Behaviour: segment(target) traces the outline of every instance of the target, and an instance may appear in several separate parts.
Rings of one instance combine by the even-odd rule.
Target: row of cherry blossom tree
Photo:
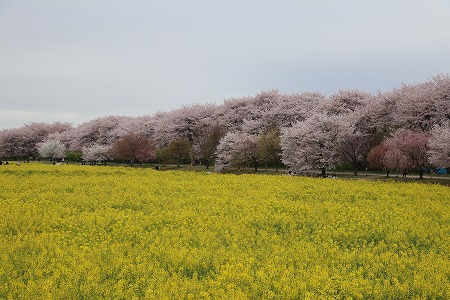
[[[102,161],[115,159],[132,163],[154,161],[180,164],[187,163],[201,163],[208,167],[213,164],[218,172],[229,167],[252,166],[257,170],[258,166],[267,165],[278,167],[284,165],[294,172],[305,173],[320,171],[324,176],[326,171],[340,165],[351,166],[355,171],[366,166],[385,170],[388,175],[390,170],[417,170],[421,173],[425,166],[450,166],[450,77],[446,74],[439,74],[422,83],[405,84],[394,90],[374,95],[357,90],[342,90],[328,97],[318,92],[307,92],[295,94],[282,94],[275,90],[262,92],[254,96],[227,100],[220,104],[195,104],[171,111],[138,117],[116,116],[100,117],[75,127],[68,123],[56,122],[52,124],[32,122],[19,128],[6,129],[0,132],[0,156],[6,158],[35,159],[40,156],[54,159],[64,156],[69,160]]]

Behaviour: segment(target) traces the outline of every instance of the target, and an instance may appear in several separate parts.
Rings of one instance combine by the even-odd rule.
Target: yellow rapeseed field
[[[257,175],[228,175],[114,167],[31,164],[0,166],[0,299],[450,299],[450,189],[445,186],[304,178],[300,177]]]

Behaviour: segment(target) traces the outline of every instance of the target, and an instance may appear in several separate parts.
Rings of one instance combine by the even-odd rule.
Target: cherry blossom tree
[[[240,132],[229,132],[222,138],[218,147],[217,148],[217,158],[215,164],[215,171],[221,171],[227,167],[240,167],[248,165],[254,167],[256,173],[260,158],[258,146],[258,136]]]
[[[124,136],[115,142],[112,146],[111,150],[112,156],[116,159],[129,161],[131,165],[135,162],[146,162],[154,158],[155,158],[155,147],[152,141],[145,137],[131,133]]]
[[[392,92],[380,93],[370,98],[370,100],[366,102],[366,105],[362,107],[355,112],[355,129],[360,132],[366,134],[378,135],[383,138],[389,135],[393,130],[396,125],[395,116],[397,102],[401,99],[401,94],[395,91]],[[381,142],[382,138],[378,141]]]
[[[48,141],[41,143],[38,148],[39,155],[44,158],[48,158],[52,161],[55,159],[60,159],[64,157],[66,149],[65,145],[60,142],[56,140],[48,140]]]
[[[370,98],[373,98],[370,94],[357,90],[342,90],[330,96],[328,101],[324,104],[324,108],[329,115],[342,115],[352,113],[361,108],[365,106]]]
[[[341,140],[349,131],[350,127],[346,119],[338,116],[329,116],[323,113],[319,113],[312,116],[305,121],[296,123],[290,128],[286,128],[282,130],[281,138],[282,156],[282,160],[285,165],[289,167],[292,171],[302,173],[319,169],[321,170],[322,176],[326,176],[326,170],[333,168],[338,162],[338,157],[336,149]]]
[[[154,117],[150,115],[145,115],[143,116],[135,117],[125,121],[121,123],[121,127],[122,126],[126,128],[126,133],[133,133],[143,137],[145,137],[151,140],[154,140],[155,130],[155,124],[156,122]],[[120,135],[123,136],[124,134]]]
[[[89,148],[92,146],[110,146],[121,137],[125,133],[120,129],[122,123],[128,121],[131,117],[121,116],[106,116],[104,117],[100,117],[82,124],[73,130],[70,131],[71,136],[66,137],[68,141],[70,141],[69,149],[74,150],[79,150],[83,148]]]
[[[230,163],[232,166],[239,167],[249,165],[253,167],[255,172],[257,172],[258,164],[261,160],[260,155],[258,144],[258,136],[242,133],[232,146],[231,151]]]
[[[341,140],[336,146],[337,155],[340,163],[348,163],[352,165],[354,169],[354,176],[357,176],[358,170],[364,163],[370,150],[370,136],[357,132],[355,133],[349,133],[344,135]]]
[[[403,171],[405,176],[407,171],[409,167],[409,163],[406,157],[397,143],[392,142],[392,138],[388,138],[378,145],[372,148],[369,153],[367,159],[370,167],[376,169],[383,170],[386,172],[386,176],[389,177],[391,170],[398,170]]]
[[[446,121],[450,122],[450,75],[441,73],[431,78],[434,87],[432,95],[438,112],[440,112],[439,119],[440,117],[441,122],[437,122],[438,124],[443,122],[444,124]]]
[[[428,150],[428,142],[429,136],[427,133],[414,131],[406,129],[399,129],[389,138],[385,142],[388,148],[385,154],[385,161],[388,167],[392,169],[400,169],[404,170],[417,169],[421,178],[423,178],[423,169],[428,163],[428,158],[427,154]]]
[[[366,142],[371,146],[379,143],[397,129],[403,128],[418,131],[428,132],[435,126],[444,124],[450,120],[450,77],[446,74],[439,74],[424,82],[402,86],[392,91],[373,95],[357,90],[341,90],[326,98],[323,94],[307,92],[287,95],[276,90],[262,91],[253,96],[225,100],[222,105],[210,104],[194,104],[171,111],[143,117],[109,116],[100,117],[75,127],[67,123],[56,122],[52,124],[40,123],[29,123],[22,127],[0,131],[0,154],[12,158],[29,158],[38,155],[37,145],[48,140],[57,140],[64,144],[71,152],[101,146],[109,147],[128,134],[135,134],[153,140],[158,148],[166,148],[173,141],[182,139],[188,141],[192,156],[188,160],[200,160],[208,166],[215,158],[214,152],[221,157],[216,158],[219,167],[227,164],[231,136],[243,134],[261,137],[273,128],[281,131],[284,136],[295,135],[294,131],[305,131],[305,142],[297,136],[292,142],[284,138],[283,161],[288,162],[293,169],[303,170],[307,168],[328,168],[338,162],[334,156],[341,151],[341,161],[359,165],[367,147],[363,147]],[[323,157],[310,156],[307,163],[300,163],[299,156],[303,150],[293,150],[307,144],[310,151],[313,129],[309,134],[305,126],[314,127],[311,120],[320,115],[325,115],[335,122],[335,117],[344,118],[351,126],[352,133],[343,138],[348,141],[340,143],[323,138],[335,148],[322,146],[315,154]],[[345,154],[353,150],[353,159]],[[351,139],[355,134],[364,139]],[[430,160],[438,154],[430,154]],[[324,124],[326,120],[320,120],[319,124]],[[329,153],[321,152],[329,148]],[[227,133],[231,134],[225,139]]]
[[[216,159],[214,164],[215,170],[215,171],[219,172],[223,170],[225,168],[230,165],[231,155],[232,151],[232,147],[236,141],[239,137],[239,133],[232,131],[233,132],[229,132],[221,139],[216,151]]]
[[[278,104],[281,99],[285,95],[281,95],[277,90],[270,90],[268,91],[262,91],[254,96],[247,99],[247,112],[243,119],[240,127],[235,129],[239,129],[239,131],[247,133],[253,135],[257,135],[268,130],[269,129],[277,126],[277,121],[271,113]],[[233,110],[231,113],[233,114]]]
[[[435,166],[440,167],[450,167],[450,122],[446,122],[441,125],[435,125],[430,132],[430,138],[428,142],[428,152],[429,162]]]
[[[217,108],[212,115],[212,118],[218,121],[222,125],[226,127],[228,132],[236,131],[240,130],[242,125],[247,118],[251,118],[253,114],[252,108],[250,106],[251,97],[245,97],[243,98],[236,98],[225,100],[224,103]]]
[[[101,162],[102,164],[106,164],[106,161],[110,159],[111,157],[111,146],[107,145],[97,145],[93,145],[88,147],[84,147],[82,148],[83,156],[83,160],[94,164],[97,162]]]
[[[450,120],[450,79],[449,75],[439,74],[425,82],[412,85],[403,85],[398,91],[401,95],[396,104],[396,118],[399,127],[415,130],[428,131],[435,125]]]
[[[395,170],[402,171],[405,177],[409,167],[408,162],[406,156],[402,152],[400,148],[392,140],[388,139],[383,142],[385,147],[382,159],[382,161],[385,167],[385,170]]]
[[[290,95],[279,95],[277,104],[269,111],[265,112],[266,119],[268,119],[269,128],[277,127],[280,129],[284,127],[290,127],[297,122],[305,120],[318,111],[319,108],[323,107],[326,100],[326,98],[323,94],[316,92],[304,92]]]
[[[3,146],[3,142],[4,138],[3,136],[4,134],[4,130],[3,130],[1,131],[0,132],[0,161],[4,161],[3,160],[6,156],[6,147]]]
[[[0,137],[0,146],[2,154],[2,157],[8,157],[12,158],[21,157],[26,157],[26,150],[23,146],[22,141],[25,137],[22,131],[18,128],[8,129],[2,130]]]
[[[160,113],[155,116],[154,129],[155,131],[154,138],[158,147],[166,147],[171,141],[179,139],[187,139],[191,146],[196,137],[195,134],[198,133],[197,127],[204,122],[204,120],[212,115],[215,109],[215,105],[209,104],[201,105],[196,103],[195,105],[185,106],[179,109],[164,113]]]
[[[154,116],[144,115],[146,116],[134,117],[124,117],[119,119],[116,127],[115,127],[110,131],[108,131],[108,134],[113,142],[113,143],[119,139],[129,134],[135,134],[141,137],[145,137],[153,140],[155,129],[155,120]]]
[[[70,123],[55,122],[53,123],[31,122],[21,127],[2,130],[0,136],[0,146],[5,156],[13,158],[23,158],[27,159],[36,157],[38,154],[38,145],[48,138],[52,134],[63,132],[68,130],[72,127]]]
[[[296,122],[304,120],[316,112],[316,110],[324,105],[325,96],[319,93],[311,93],[307,92],[299,94],[295,94],[287,95],[278,93],[278,91],[274,90],[272,91],[262,92],[251,98],[243,99],[250,103],[245,106],[243,105],[240,107],[231,109],[229,114],[238,119],[230,130],[245,132],[251,134],[260,134],[272,128],[290,127]],[[235,116],[235,110],[239,112]]]
[[[385,155],[388,150],[388,147],[384,142],[380,144],[371,149],[368,155],[367,160],[371,168],[383,170],[386,172],[386,176],[389,177],[390,172],[389,165],[386,161],[385,159]]]

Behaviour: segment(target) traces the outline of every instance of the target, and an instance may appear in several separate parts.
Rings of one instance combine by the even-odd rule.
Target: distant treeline
[[[208,167],[213,164],[218,171],[228,167],[252,166],[256,170],[260,165],[286,166],[294,172],[305,173],[328,170],[340,165],[352,167],[356,172],[363,167],[383,169],[388,173],[393,169],[406,171],[415,169],[421,172],[429,167],[450,166],[450,78],[448,74],[439,74],[422,83],[407,84],[388,92],[372,94],[357,90],[342,90],[329,96],[316,92],[308,92],[293,94],[282,94],[275,90],[261,92],[253,96],[226,100],[221,104],[195,104],[171,111],[138,117],[118,116],[106,116],[97,118],[74,127],[70,123],[56,122],[51,124],[32,122],[20,127],[0,131],[0,156],[4,159],[34,160],[41,157],[53,159],[65,158],[70,160],[87,162],[117,160],[133,163],[153,161],[163,163],[200,163]]]

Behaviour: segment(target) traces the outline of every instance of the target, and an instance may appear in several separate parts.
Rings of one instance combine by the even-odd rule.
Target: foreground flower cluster
[[[0,167],[0,263],[0,299],[315,299],[319,298],[342,299],[446,299],[450,298],[450,189],[443,186],[304,178],[300,177],[256,175],[228,175],[186,172],[162,172],[146,169],[57,165],[25,164],[19,167],[10,165]]]

